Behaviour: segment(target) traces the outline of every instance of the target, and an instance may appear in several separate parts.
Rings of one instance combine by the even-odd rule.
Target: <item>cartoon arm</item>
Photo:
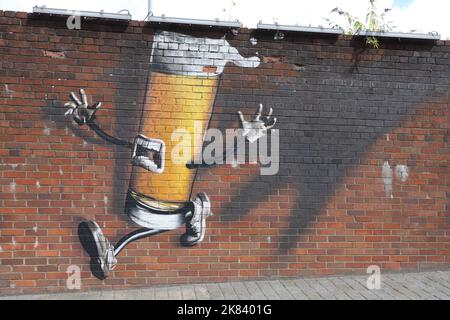
[[[272,114],[274,109],[270,108],[268,115],[261,120],[262,116],[263,105],[260,104],[259,108],[254,120],[250,121],[246,121],[241,111],[237,111],[242,125],[243,131],[243,136],[247,138],[250,143],[253,143],[262,137],[266,135],[268,130],[272,129],[275,125],[278,119],[276,118],[271,119]]]
[[[81,126],[85,124],[89,126],[99,137],[108,142],[121,146],[129,148],[133,148],[133,144],[129,142],[116,138],[108,134],[99,127],[95,122],[95,115],[101,106],[101,102],[97,102],[90,107],[87,101],[87,97],[84,89],[80,89],[80,93],[81,101],[74,92],[70,92],[70,98],[72,101],[66,103],[64,106],[70,108],[66,111],[65,115],[72,115],[73,120],[79,125]]]
[[[246,121],[241,111],[238,111],[239,119],[240,119],[243,131],[242,134],[250,143],[253,143],[262,137],[266,135],[268,130],[272,129],[275,125],[277,121],[277,118],[270,119],[274,110],[270,108],[269,112],[266,116],[262,117],[263,106],[261,103],[258,110],[256,114],[254,119],[250,121]],[[221,158],[217,159],[203,159],[203,162],[200,164],[190,163],[186,164],[189,169],[211,167],[217,165],[217,162],[224,163],[226,159],[229,159],[229,156],[235,154],[235,145],[233,148],[229,148],[225,150]]]

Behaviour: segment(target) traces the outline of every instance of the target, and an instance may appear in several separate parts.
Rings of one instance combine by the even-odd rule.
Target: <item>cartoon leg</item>
[[[142,228],[132,232],[120,239],[116,246],[112,246],[108,240],[104,235],[101,229],[95,221],[84,221],[79,224],[78,231],[78,236],[83,247],[91,258],[91,268],[94,275],[98,278],[103,280],[108,276],[110,271],[113,270],[117,263],[117,259],[116,258],[123,248],[130,243],[139,239],[164,232],[164,230],[155,230],[144,228]]]
[[[122,250],[129,244],[140,239],[168,231],[169,230],[159,230],[143,228],[134,231],[121,238],[114,247],[114,255],[117,257]]]
[[[115,246],[111,245],[99,226],[95,221],[84,221],[79,224],[78,231],[78,236],[83,247],[91,258],[91,268],[94,275],[100,279],[105,279],[118,263],[116,258],[125,247],[129,244],[140,239],[165,232],[170,230],[161,230],[157,229],[141,228],[130,233],[120,239]],[[211,207],[209,197],[204,193],[200,193],[191,203],[191,209],[186,214],[186,232],[181,236],[180,241],[183,246],[188,247],[194,246],[203,241],[206,229],[206,218],[211,215]]]

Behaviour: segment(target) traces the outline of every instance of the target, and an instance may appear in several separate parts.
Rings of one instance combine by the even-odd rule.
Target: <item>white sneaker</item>
[[[84,221],[79,224],[78,233],[80,241],[84,248],[91,257],[91,266],[95,275],[102,279],[106,278],[111,270],[113,270],[117,263],[114,253],[114,248],[105,237],[101,229],[95,221]]]
[[[199,193],[196,198],[192,201],[193,207],[193,211],[190,217],[186,223],[186,233],[181,236],[180,241],[183,246],[190,247],[195,245],[203,241],[205,235],[206,227],[206,218],[211,215],[211,206],[209,198],[205,193]]]

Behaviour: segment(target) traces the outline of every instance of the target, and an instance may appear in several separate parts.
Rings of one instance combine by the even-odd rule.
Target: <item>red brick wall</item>
[[[140,110],[144,102],[154,26],[133,21],[128,25],[83,20],[81,30],[67,30],[64,19],[0,11],[0,294],[66,290],[67,268],[72,265],[81,266],[82,290],[97,288],[121,288],[159,284],[186,283],[306,275],[364,273],[369,265],[379,265],[383,271],[448,268],[450,264],[450,151],[449,147],[450,119],[450,43],[382,41],[382,49],[366,49],[358,39],[291,33],[282,40],[274,40],[273,33],[242,29],[236,36],[228,30],[166,26],[173,31],[215,38],[223,36],[245,56],[258,55],[262,61],[258,68],[245,69],[227,64],[218,90],[210,126],[223,129],[239,127],[236,111],[251,115],[260,102],[274,109],[280,131],[280,172],[274,176],[260,176],[258,165],[241,165],[237,168],[225,165],[199,171],[194,190],[208,192],[212,201],[214,216],[208,219],[206,239],[198,247],[184,248],[178,243],[184,228],[132,243],[121,253],[117,267],[106,280],[100,281],[91,274],[88,257],[79,243],[77,229],[80,220],[95,219],[112,242],[136,228],[123,212],[131,167],[129,151],[101,142],[89,128],[77,125],[64,115],[68,92],[85,88],[91,100],[103,103],[96,122],[105,130],[130,141],[136,136],[138,124],[136,110]],[[382,169],[386,160],[394,171],[398,164],[409,167],[409,178],[405,183],[394,177],[391,196],[385,193]],[[252,37],[258,39],[255,45],[248,40]]]

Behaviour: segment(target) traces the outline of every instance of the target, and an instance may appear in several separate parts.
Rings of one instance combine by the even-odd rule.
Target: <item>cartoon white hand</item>
[[[70,95],[72,102],[67,102],[64,106],[70,108],[65,112],[65,116],[70,114],[73,116],[73,120],[77,122],[80,126],[88,122],[93,120],[97,111],[101,107],[101,102],[98,102],[91,106],[88,105],[86,93],[83,89],[80,89],[81,102],[74,92],[71,92]]]
[[[262,117],[263,104],[260,104],[259,109],[253,121],[246,121],[241,111],[237,111],[239,116],[242,124],[243,132],[243,136],[247,138],[248,141],[252,143],[256,141],[260,138],[267,134],[267,131],[273,128],[277,122],[277,118],[270,119],[274,110],[271,107],[267,116]],[[263,118],[263,120],[260,119]]]

